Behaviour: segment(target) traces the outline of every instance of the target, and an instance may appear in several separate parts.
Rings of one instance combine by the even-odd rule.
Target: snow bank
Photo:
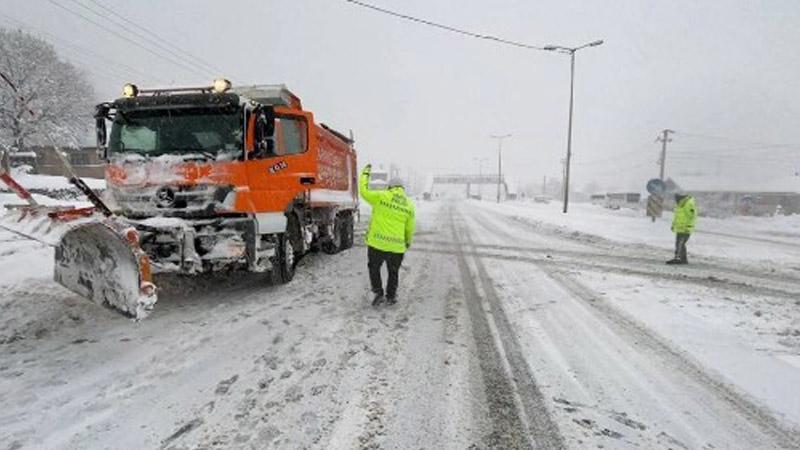
[[[562,204],[558,202],[548,204],[521,202],[494,203],[475,201],[476,205],[495,213],[514,217],[523,221],[547,224],[568,231],[601,237],[608,240],[633,244],[645,244],[670,250],[674,249],[674,235],[670,230],[672,215],[668,212],[654,222],[644,216],[644,211],[627,209],[613,210],[598,205],[575,203],[571,204],[568,214],[561,213]],[[748,217],[736,216],[722,219],[718,218],[698,217],[696,230],[689,242],[689,254],[738,259],[797,263],[800,258],[800,215],[767,217]]]
[[[53,190],[74,189],[67,178],[62,176],[56,176],[26,173],[21,170],[12,169],[12,176],[20,185],[29,190]],[[82,178],[90,188],[97,190],[102,190],[106,188],[105,180],[101,179],[87,178]],[[0,188],[6,188],[5,185],[0,185]]]

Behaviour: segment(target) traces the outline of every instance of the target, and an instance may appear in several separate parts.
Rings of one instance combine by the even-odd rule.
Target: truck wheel
[[[332,231],[332,235],[323,243],[322,248],[325,253],[330,254],[335,254],[342,250],[343,246],[342,232],[343,226],[343,222],[340,216],[337,216],[334,220],[334,226]]]
[[[290,214],[288,218],[287,231],[290,241],[293,245],[295,262],[298,262],[304,253],[304,247],[305,247],[303,234],[301,230],[299,219],[296,215]]]
[[[276,250],[276,254],[273,258],[273,267],[270,273],[272,279],[272,283],[276,285],[290,282],[294,277],[296,265],[296,255],[291,241],[284,232],[278,239],[278,246]]]
[[[342,249],[348,249],[353,247],[354,243],[354,218],[352,213],[348,213],[343,216],[342,239]]]

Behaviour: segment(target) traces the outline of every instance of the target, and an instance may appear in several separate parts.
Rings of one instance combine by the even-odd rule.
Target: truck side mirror
[[[104,118],[96,118],[96,127],[97,149],[98,157],[103,160],[107,160],[107,149],[106,145],[107,139],[107,134],[106,123]]]
[[[107,160],[107,135],[106,116],[108,113],[108,108],[103,105],[97,105],[95,114],[96,128],[95,126],[97,145],[97,150],[98,156],[103,160]]]
[[[274,143],[273,136],[275,128],[275,119],[274,110],[270,107],[265,107],[267,108],[260,109],[255,123],[255,139],[256,153],[259,155],[271,155],[274,151]]]
[[[104,118],[96,118],[96,127],[97,147],[105,147],[107,138],[107,134],[106,123]]]

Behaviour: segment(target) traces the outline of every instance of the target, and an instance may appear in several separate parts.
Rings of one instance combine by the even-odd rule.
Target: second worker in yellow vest
[[[672,230],[676,235],[676,242],[675,257],[671,260],[667,261],[667,264],[688,264],[687,250],[686,245],[695,226],[698,212],[695,200],[692,196],[680,193],[676,193],[675,198],[676,204],[673,215]]]

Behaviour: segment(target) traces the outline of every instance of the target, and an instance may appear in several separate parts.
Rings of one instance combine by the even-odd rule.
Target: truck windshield
[[[239,156],[243,147],[241,116],[236,110],[224,111],[217,109],[182,109],[180,110],[155,110],[118,112],[114,120],[109,141],[109,150],[113,153],[134,153],[155,156],[172,153],[185,154],[200,154],[210,158]]]

